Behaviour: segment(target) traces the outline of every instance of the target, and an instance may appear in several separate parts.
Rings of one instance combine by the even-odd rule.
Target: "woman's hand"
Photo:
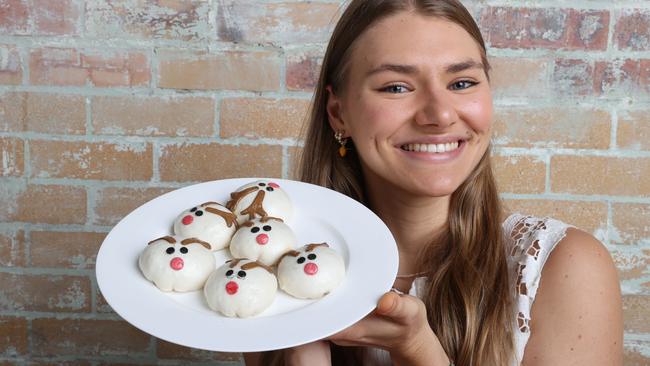
[[[417,298],[409,295],[402,295],[392,292],[388,292],[381,297],[375,310],[370,314],[352,326],[328,338],[328,339],[336,344],[344,346],[369,346],[381,348],[390,352],[393,362],[398,365],[407,365],[448,366],[450,362],[438,339],[429,326],[424,303]]]

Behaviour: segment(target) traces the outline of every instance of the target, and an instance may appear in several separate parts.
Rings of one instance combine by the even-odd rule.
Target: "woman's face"
[[[365,179],[368,185],[385,184],[417,195],[446,196],[455,191],[477,165],[489,144],[493,111],[491,93],[478,46],[472,37],[459,25],[437,17],[429,17],[407,12],[401,12],[377,23],[360,36],[351,55],[346,84],[336,96],[330,93],[328,108],[330,123],[335,130],[341,129],[351,138],[360,157]]]

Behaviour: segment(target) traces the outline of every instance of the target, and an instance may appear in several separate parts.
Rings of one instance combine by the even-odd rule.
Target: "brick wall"
[[[242,176],[291,177],[291,163],[299,148],[298,131],[310,99],[324,46],[340,5],[339,0],[298,1],[170,0],[0,0],[0,295],[0,364],[190,364],[194,363],[237,364],[240,356],[187,349],[154,339],[119,319],[100,295],[94,273],[95,255],[105,235],[127,212],[161,193],[199,181]],[[503,197],[510,208],[538,215],[550,215],[572,223],[593,234],[607,245],[618,267],[624,299],[626,365],[650,364],[650,43],[650,2],[633,0],[518,1],[510,0],[464,1],[479,20],[491,52],[496,108],[495,159]]]

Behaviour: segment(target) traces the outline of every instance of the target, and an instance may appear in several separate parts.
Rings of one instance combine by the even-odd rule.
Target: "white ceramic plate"
[[[372,311],[381,295],[391,288],[398,269],[398,254],[396,244],[389,230],[375,214],[359,203],[340,193],[318,186],[290,180],[274,179],[289,195],[294,205],[294,217],[286,223],[296,232],[299,244],[326,242],[344,257],[346,265],[346,277],[339,287],[323,298],[316,300],[294,299],[280,290],[272,306],[256,317],[244,319],[226,317],[209,309],[200,291],[185,293],[166,293],[159,290],[141,274],[137,264],[138,258],[150,240],[173,234],[173,220],[184,210],[207,201],[227,202],[230,192],[259,178],[245,178],[214,181],[189,186],[165,194],[146,203],[129,214],[114,227],[103,242],[96,261],[96,272],[99,288],[109,304],[121,317],[144,332],[173,343],[200,349],[225,352],[254,352],[291,347],[321,339],[348,327]],[[215,252],[218,266],[222,265],[230,256],[227,250]]]

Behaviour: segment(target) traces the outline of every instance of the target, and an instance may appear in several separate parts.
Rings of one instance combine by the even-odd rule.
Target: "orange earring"
[[[337,142],[341,145],[339,148],[338,152],[341,157],[345,157],[347,153],[347,149],[345,146],[347,142],[347,138],[343,138],[344,131],[342,130],[337,130],[334,136]]]

